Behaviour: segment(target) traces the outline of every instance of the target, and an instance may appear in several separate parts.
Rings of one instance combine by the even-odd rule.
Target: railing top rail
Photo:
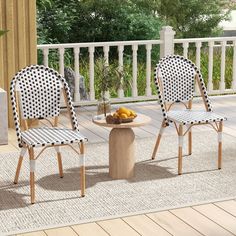
[[[86,47],[95,47],[114,46],[125,46],[138,45],[157,44],[161,44],[164,42],[161,40],[136,40],[134,41],[120,41],[100,42],[95,42],[75,43],[55,44],[45,44],[37,45],[38,50],[39,49],[46,49],[51,48],[49,49],[66,48],[73,48],[77,47],[81,48]],[[182,43],[186,42],[190,43],[203,42],[208,42],[213,41],[211,42],[231,41],[236,41],[236,37],[212,37],[210,38],[194,38],[178,39],[174,39],[174,43]]]
[[[194,38],[178,39],[174,39],[174,43],[182,43],[187,42],[191,43],[200,42],[207,42],[211,41],[213,42],[228,41],[236,41],[236,37],[212,37],[210,38]]]
[[[81,47],[79,48],[86,47],[94,47],[113,46],[124,46],[139,45],[156,44],[160,44],[164,42],[161,40],[137,40],[135,41],[119,41],[101,42],[93,42],[79,43],[75,43],[57,44],[47,44],[37,45],[37,48],[40,49],[51,48],[49,49],[66,48],[70,48]]]

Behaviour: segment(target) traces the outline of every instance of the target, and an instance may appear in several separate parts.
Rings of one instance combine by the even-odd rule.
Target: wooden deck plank
[[[236,217],[236,202],[235,200],[231,200],[229,201],[218,202],[214,203],[214,204],[219,207],[231,214]]]
[[[100,236],[108,236],[108,235],[98,224],[94,223],[86,223],[88,224],[84,224],[76,225],[72,226],[73,230],[80,236],[95,236],[93,235]]]
[[[93,124],[95,123],[90,123],[88,122],[86,123],[81,123],[80,126],[82,130],[82,126],[83,126],[85,130],[86,129],[90,131],[92,133],[93,133],[107,142],[109,139],[109,134],[110,134],[109,130],[106,130],[104,129],[100,126]]]
[[[157,236],[155,235],[162,236],[168,236],[172,235],[170,234],[165,230],[145,215],[137,215],[135,216],[134,216],[122,218],[125,222],[133,228],[140,234],[143,236]]]
[[[134,127],[136,128],[133,128],[133,131],[136,137],[139,138],[146,138],[154,136],[149,132],[148,132],[144,129],[138,127]]]
[[[105,142],[108,141],[104,138],[103,138],[96,134],[96,132],[92,132],[85,127],[81,125],[80,127],[79,125],[79,129],[81,133],[81,134],[88,138],[90,144],[91,143]]]
[[[8,131],[8,144],[6,145],[0,145],[0,153],[14,152],[15,151],[17,152],[19,149],[17,141],[17,138],[15,129],[9,128]]]
[[[114,236],[138,236],[139,234],[132,228],[126,223],[121,219],[112,219],[114,220],[101,221],[97,222],[109,235]]]
[[[45,232],[43,231],[39,231],[35,232],[21,234],[17,234],[17,236],[47,236]]]
[[[88,120],[84,119],[81,121],[80,119],[79,122],[80,126],[82,126],[86,128],[92,132],[97,134],[99,136],[106,139],[107,141],[109,136],[110,130],[110,129],[99,126],[93,123],[92,120]]]
[[[91,236],[89,235],[104,236],[109,235],[113,236],[120,235],[124,236],[129,235],[163,235],[155,230],[165,229],[168,234],[166,235],[185,236],[195,236],[208,235],[221,236],[234,235],[224,229],[225,223],[228,219],[222,217],[223,225],[219,221],[217,225],[211,215],[207,217],[192,208],[196,208],[208,205],[219,205],[223,206],[228,210],[230,210],[231,203],[234,209],[236,201],[232,199],[231,201],[219,202],[212,204],[208,204],[197,206],[172,210],[146,214],[128,217],[123,217],[122,219],[106,220],[98,222],[84,224],[61,228],[42,231],[38,231],[26,234],[19,234],[19,236],[45,236],[44,231],[50,236],[53,235],[72,235]],[[234,222],[230,222],[230,227],[234,227]],[[208,213],[212,209],[207,209]],[[225,211],[223,209],[220,214]],[[149,223],[151,219],[153,222]],[[159,225],[159,228],[155,227]]]
[[[45,230],[46,235],[49,236],[78,236],[78,234],[70,227],[64,227],[60,228],[56,228]]]
[[[162,211],[164,212],[160,212],[148,214],[146,215],[165,229],[172,235],[179,236],[199,236],[203,235],[201,234],[190,226],[168,211]]]
[[[211,236],[222,236],[222,235],[226,236],[230,236],[234,235],[232,234],[217,224],[190,207],[186,207],[186,208],[177,209],[169,211],[172,213],[176,216],[178,217],[185,222],[190,225],[195,229],[204,235]]]
[[[143,106],[137,105],[135,106],[126,106],[129,108],[134,110],[138,113],[144,114],[148,116],[152,119],[153,126],[157,127],[158,129],[159,127],[159,123],[161,123],[163,119],[163,117],[160,111],[159,110],[155,110],[147,109],[146,108],[143,104]]]
[[[79,129],[83,135],[87,137],[88,138],[90,143],[104,142],[108,141],[108,136],[107,132],[109,132],[108,129],[107,129],[103,127],[95,126],[90,119],[85,118],[80,114],[82,114],[87,111],[84,109],[79,109],[80,113],[78,115],[78,108],[77,111],[77,116],[79,125]],[[66,122],[66,116],[64,112],[64,116],[62,121],[63,123]],[[106,134],[105,136],[100,134],[102,132],[106,132]],[[94,129],[87,128],[90,127],[91,123],[92,123],[92,128]],[[104,129],[106,130],[108,131],[104,131]]]
[[[147,132],[147,134],[148,132],[150,137],[156,137],[154,136],[158,135],[161,125],[161,123],[159,128],[153,127],[153,125],[151,124],[147,124],[149,125],[146,125],[140,128],[143,130]]]
[[[15,147],[16,146],[11,143],[10,143],[6,145],[0,145],[0,153],[16,152],[19,150]]]
[[[206,205],[201,205],[193,207],[193,208],[205,216],[209,218],[213,221],[220,225],[224,228],[231,232],[231,233],[236,234],[236,217],[233,216],[222,209],[212,204],[204,204]]]

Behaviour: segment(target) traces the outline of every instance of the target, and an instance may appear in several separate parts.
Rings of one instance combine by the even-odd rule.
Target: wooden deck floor
[[[18,235],[19,236],[96,236],[154,236],[169,236],[173,235],[178,236],[231,236],[236,235],[236,199],[232,200],[212,203],[210,204],[200,205],[164,211],[132,216],[101,221],[77,225],[75,225],[59,228],[48,229],[41,231]]]
[[[236,199],[233,200],[213,203],[153,213],[113,219],[78,225],[67,227],[50,229],[21,235],[36,236],[59,236],[63,235],[68,236],[78,235],[83,236],[101,236],[105,235],[118,236],[128,236],[137,235],[150,236],[154,235],[157,236],[161,235],[192,236],[196,235],[217,236],[236,235]],[[96,107],[81,107],[76,109],[80,126],[81,133],[88,137],[90,143],[104,142],[108,142],[110,129],[103,127],[99,127],[91,122],[92,117],[96,114]],[[136,138],[147,137],[155,137],[161,124],[162,117],[159,105],[155,102],[145,102],[141,103],[125,104],[125,106],[130,107],[136,111],[147,115],[152,118],[152,122],[148,125],[134,129]],[[212,97],[214,111],[220,114],[225,115],[228,119],[224,126],[224,132],[236,137],[236,96],[221,96],[217,97]],[[18,150],[14,129],[9,129],[9,145],[0,146],[0,153],[14,151]],[[59,123],[62,126],[68,127],[69,123],[65,113],[60,116]],[[205,126],[198,126],[193,128],[193,133],[205,129],[210,129]],[[200,100],[197,98],[193,105],[197,108],[203,107]],[[175,133],[175,128],[169,127],[166,133]],[[114,110],[119,106],[113,104],[112,109]]]

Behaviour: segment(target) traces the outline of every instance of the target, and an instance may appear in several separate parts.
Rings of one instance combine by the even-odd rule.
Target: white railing
[[[208,56],[208,68],[207,89],[209,94],[219,94],[236,93],[236,37],[215,37],[213,38],[202,38],[180,39],[174,39],[174,45],[181,45],[183,49],[183,56],[188,57],[188,50],[191,45],[195,50],[195,62],[199,69],[201,69],[201,54],[205,52]],[[213,89],[213,73],[214,53],[217,49],[220,54],[221,61],[220,66],[220,78],[219,89]],[[226,88],[225,82],[226,80],[225,75],[226,69],[230,66],[232,66],[232,79],[231,88]],[[230,46],[233,50],[233,56],[231,65],[226,64],[226,48],[230,48]],[[203,50],[201,50],[203,44],[205,44]],[[196,91],[197,95],[199,92],[197,89]]]
[[[106,64],[109,64],[109,52],[111,47],[116,47],[118,56],[118,66],[121,71],[124,65],[124,48],[130,48],[132,61],[132,86],[131,91],[132,93],[130,97],[125,97],[123,87],[119,88],[117,92],[117,98],[112,98],[111,101],[116,102],[146,100],[156,99],[156,96],[152,94],[152,90],[151,85],[153,80],[152,75],[153,68],[152,65],[152,61],[158,62],[159,58],[151,58],[152,47],[156,45],[160,46],[160,57],[173,53],[179,53],[179,49],[182,48],[182,55],[188,57],[190,51],[195,53],[195,61],[194,61],[199,68],[201,67],[201,57],[204,53],[208,54],[208,69],[207,88],[209,94],[223,94],[236,92],[236,37],[203,38],[179,39],[174,39],[174,32],[171,27],[164,27],[160,33],[160,40],[121,41],[113,42],[80,43],[68,44],[58,44],[38,45],[38,50],[41,50],[43,54],[43,62],[47,67],[49,64],[49,58],[50,50],[57,50],[59,57],[59,72],[64,76],[64,58],[65,50],[72,49],[74,57],[74,69],[76,77],[75,84],[75,90],[74,101],[76,105],[83,104],[96,104],[95,95],[95,60],[94,53],[97,48],[102,48],[105,61]],[[88,52],[89,78],[89,84],[88,88],[89,92],[89,99],[85,101],[80,99],[79,88],[80,66],[80,52],[82,48],[86,48]],[[140,46],[145,46],[146,50],[146,82],[145,95],[140,96],[139,93],[137,84],[138,76],[138,54]],[[220,77],[219,89],[214,90],[213,79],[214,51],[218,50],[221,54]],[[225,80],[225,72],[228,66],[232,66],[232,81],[231,88],[226,89]],[[233,48],[232,65],[226,64],[226,48],[231,47]],[[199,90],[195,90],[196,94],[198,94]]]
[[[66,49],[73,49],[74,57],[74,68],[76,77],[75,84],[75,92],[74,100],[75,104],[92,104],[96,103],[95,96],[95,83],[94,69],[95,65],[94,54],[96,48],[102,48],[104,56],[105,62],[107,65],[109,62],[109,53],[110,47],[116,47],[118,52],[118,58],[119,68],[121,71],[123,67],[124,47],[130,47],[132,51],[132,97],[125,97],[124,94],[123,88],[119,88],[118,93],[118,98],[111,98],[112,102],[116,102],[153,99],[155,98],[151,91],[151,70],[152,72],[151,63],[151,50],[154,45],[160,45],[162,40],[142,40],[140,41],[126,41],[108,42],[86,43],[60,44],[38,45],[38,49],[43,51],[43,62],[45,66],[49,65],[48,55],[49,57],[50,50],[54,49],[58,50],[59,58],[59,72],[64,76],[64,54]],[[89,100],[80,100],[79,87],[80,68],[79,63],[79,54],[81,48],[87,48],[88,52],[89,62]],[[139,96],[137,87],[138,69],[138,52],[139,46],[146,46],[146,92],[145,96]]]

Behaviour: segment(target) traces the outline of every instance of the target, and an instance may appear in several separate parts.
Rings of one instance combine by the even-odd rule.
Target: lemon
[[[113,117],[117,118],[118,116],[119,118],[119,115],[116,111],[113,115]]]
[[[128,118],[127,114],[123,113],[121,113],[120,116],[120,118],[124,119]]]
[[[130,110],[124,107],[120,107],[118,111],[118,112],[121,116],[121,114],[125,114],[128,116],[126,118],[130,116],[131,113]]]
[[[130,116],[136,116],[136,113],[132,110],[130,110],[130,114],[131,112]]]

